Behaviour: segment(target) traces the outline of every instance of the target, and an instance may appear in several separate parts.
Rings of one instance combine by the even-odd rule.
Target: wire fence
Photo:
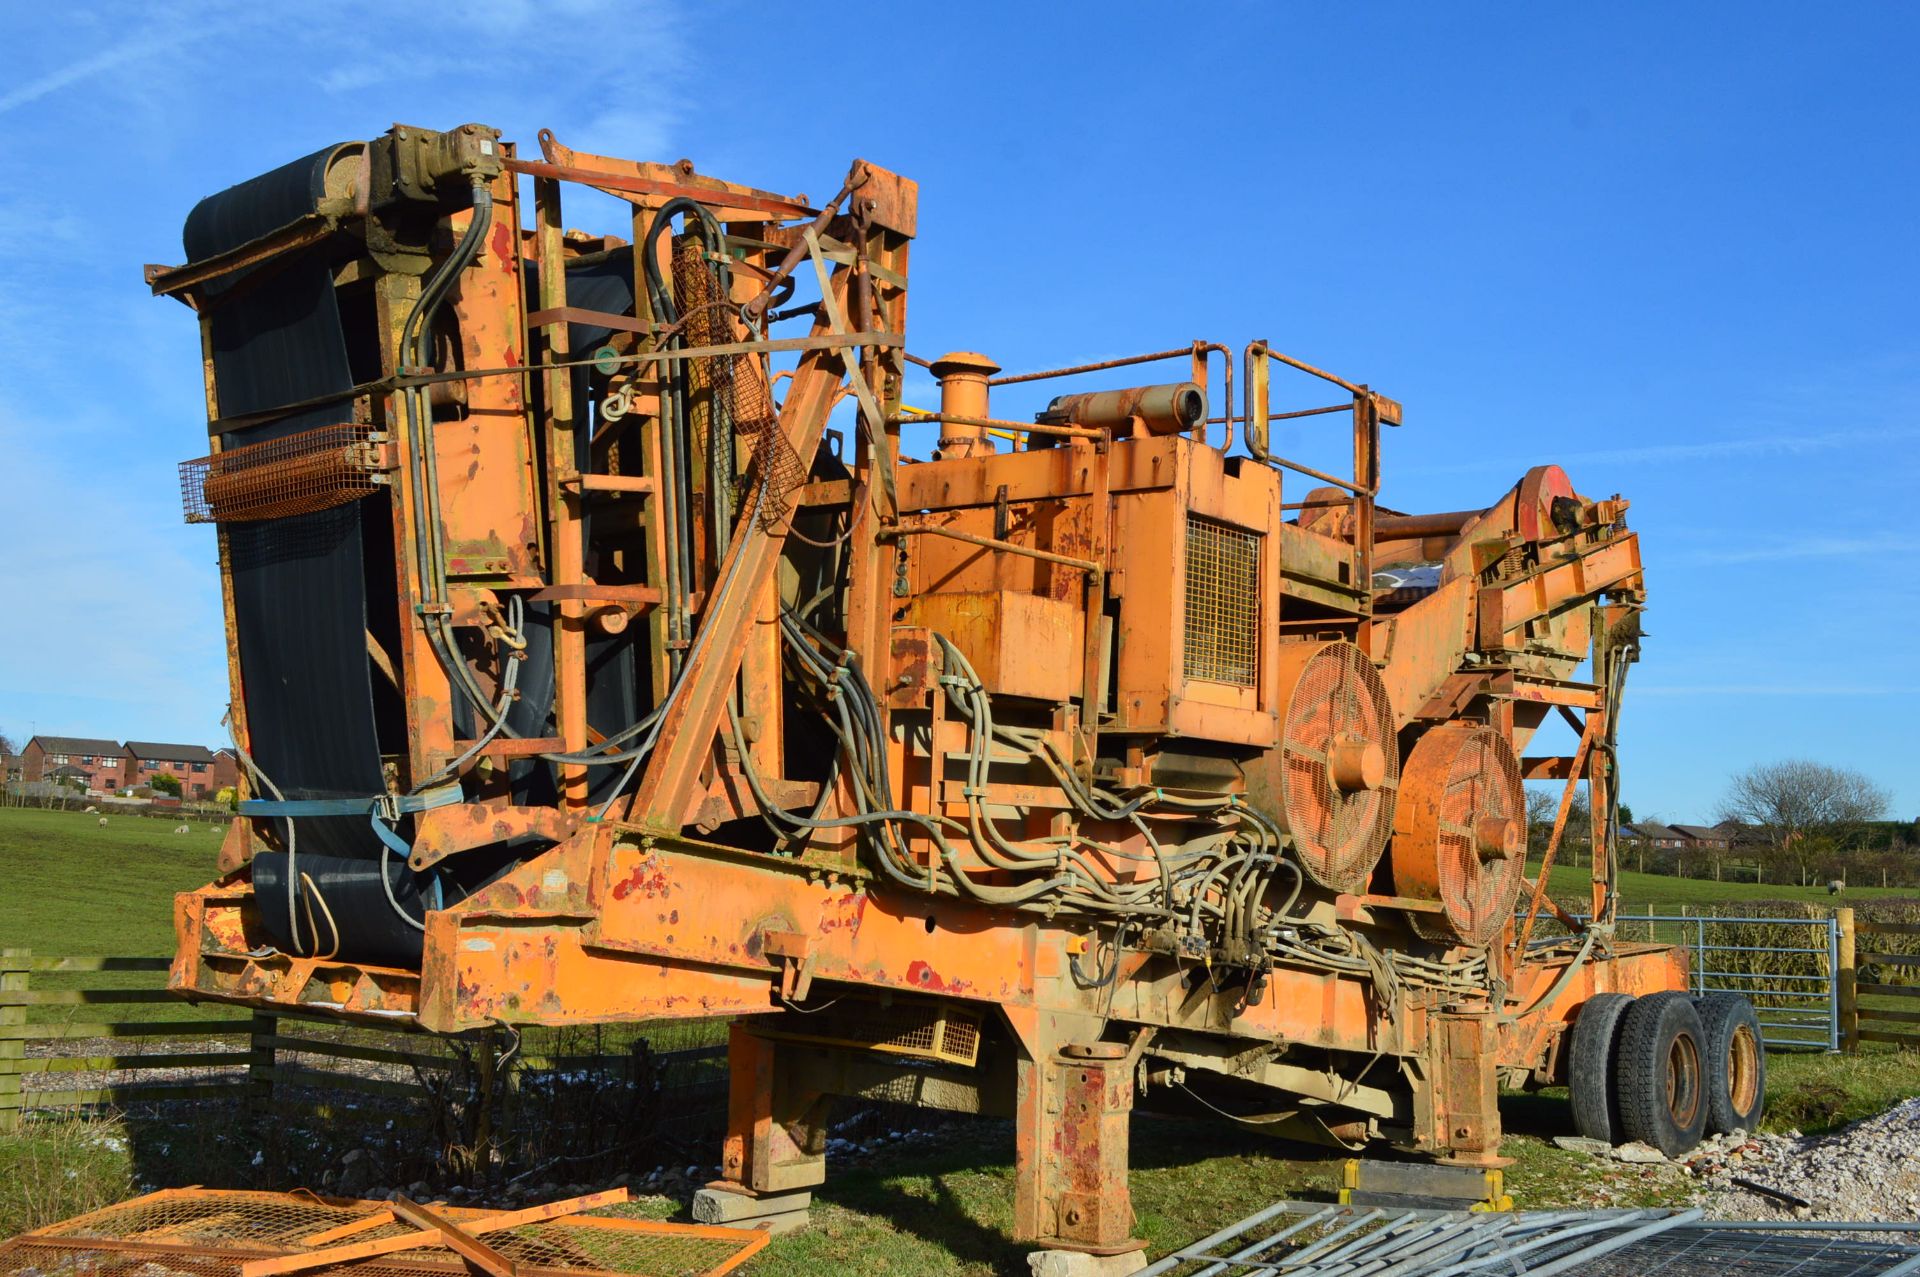
[[[719,1132],[725,1111],[726,1024],[708,1020],[555,1029],[493,1030],[454,1037],[211,1004],[187,1005],[165,988],[168,959],[142,957],[61,957],[0,950],[0,1133],[32,1119],[95,1111],[218,1110],[290,1129],[347,1128],[379,1131],[472,1162],[499,1157],[500,1132],[512,1131],[512,1161],[524,1165],[555,1164],[590,1172],[595,1162],[626,1166],[655,1148],[707,1146]]]

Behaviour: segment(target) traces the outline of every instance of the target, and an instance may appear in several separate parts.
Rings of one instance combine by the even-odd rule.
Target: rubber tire
[[[1751,1002],[1742,994],[1724,992],[1705,995],[1694,1001],[1704,1027],[1705,1074],[1708,1097],[1707,1131],[1711,1134],[1725,1134],[1737,1129],[1754,1132],[1764,1111],[1766,1065],[1761,1028]],[[1730,1058],[1735,1036],[1744,1027],[1751,1035],[1753,1046],[1753,1098],[1747,1110],[1741,1112],[1732,1093]]]
[[[1567,1076],[1575,1128],[1580,1135],[1614,1145],[1622,1139],[1615,1083],[1615,1059],[1621,1021],[1634,999],[1628,994],[1603,993],[1594,995],[1580,1006],[1567,1047]]]
[[[1645,1143],[1671,1157],[1697,1147],[1705,1131],[1707,1112],[1706,1030],[1688,992],[1668,991],[1637,998],[1622,1020],[1615,1055],[1616,1091],[1623,1132],[1628,1139]],[[1691,1107],[1684,1121],[1677,1118],[1668,1099],[1671,1055],[1682,1052],[1691,1053]]]

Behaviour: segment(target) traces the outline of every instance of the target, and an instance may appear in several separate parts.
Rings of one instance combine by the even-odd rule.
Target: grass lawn
[[[936,1139],[899,1144],[867,1164],[831,1168],[807,1230],[777,1240],[745,1270],[756,1277],[821,1273],[976,1274],[1025,1272],[1025,1247],[1011,1242],[1013,1139],[1006,1122],[953,1127]],[[172,949],[171,898],[211,878],[219,837],[207,826],[176,836],[167,820],[117,816],[103,829],[87,814],[0,809],[0,945],[51,954],[167,955]],[[1206,1123],[1141,1113],[1134,1121],[1132,1189],[1140,1232],[1154,1255],[1197,1238],[1281,1197],[1333,1198],[1344,1154],[1273,1141]],[[0,1235],[155,1187],[188,1182],[247,1188],[247,1162],[203,1166],[114,1118],[90,1122],[36,1123],[18,1135],[0,1136]],[[1572,1129],[1563,1091],[1505,1097],[1509,1190],[1523,1208],[1677,1201],[1687,1183],[1676,1173],[1602,1162],[1555,1148],[1550,1137]],[[1818,1132],[1864,1116],[1920,1091],[1920,1053],[1871,1052],[1854,1057],[1777,1053],[1770,1057],[1768,1126]],[[1823,888],[1707,882],[1625,873],[1621,883],[1629,912],[1670,912],[1761,899],[1833,904]],[[620,1209],[655,1218],[685,1218],[685,1202],[651,1196]],[[1583,892],[1586,869],[1560,865],[1551,886],[1563,899]],[[1920,894],[1852,889],[1851,898]]]
[[[912,1144],[872,1166],[841,1172],[830,1166],[827,1182],[816,1194],[811,1227],[775,1241],[744,1270],[751,1277],[797,1277],[816,1273],[969,1274],[1025,1273],[1027,1247],[1006,1240],[1012,1209],[1012,1135],[1004,1123],[965,1129],[932,1145]],[[1267,1140],[1219,1125],[1141,1114],[1133,1120],[1131,1191],[1150,1257],[1190,1242],[1279,1199],[1335,1200],[1344,1153]],[[1674,1171],[1603,1162],[1553,1146],[1551,1137],[1573,1130],[1563,1089],[1502,1098],[1509,1137],[1502,1151],[1516,1160],[1504,1177],[1519,1209],[1677,1204],[1692,1183]],[[1871,1114],[1920,1091],[1920,1053],[1877,1052],[1856,1057],[1777,1053],[1769,1057],[1769,1129],[1825,1130]],[[618,1212],[658,1218],[687,1218],[677,1202],[657,1197],[641,1199]]]
[[[0,948],[31,948],[38,953],[63,955],[170,956],[173,950],[172,895],[211,881],[224,825],[194,822],[188,835],[172,833],[177,822],[162,818],[115,815],[101,828],[96,815],[6,807],[0,810]]]
[[[1797,901],[1829,908],[1863,899],[1920,899],[1920,889],[1850,887],[1840,896],[1831,895],[1824,884],[1806,887],[1783,884],[1704,880],[1624,871],[1619,876],[1623,913],[1677,913],[1683,906],[1694,912],[1709,909],[1728,910],[1748,901]],[[1558,901],[1586,900],[1590,881],[1590,869],[1557,862],[1550,873],[1549,891]],[[1529,879],[1538,874],[1538,861],[1528,864]]]

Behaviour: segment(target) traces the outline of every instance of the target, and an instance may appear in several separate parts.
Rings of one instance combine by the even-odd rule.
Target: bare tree
[[[1847,849],[1857,842],[1867,823],[1881,818],[1890,806],[1890,794],[1861,773],[1807,760],[1791,760],[1754,766],[1735,776],[1718,809],[1718,817],[1753,829],[1774,860],[1797,871],[1804,886],[1813,863],[1824,854]]]
[[[1560,783],[1550,787],[1534,786],[1526,788],[1527,816],[1529,843],[1532,854],[1544,855],[1564,792]],[[1555,856],[1560,862],[1575,865],[1580,864],[1578,850],[1585,845],[1590,851],[1591,823],[1586,787],[1582,786],[1576,790],[1559,850]]]
[[[18,752],[11,737],[0,732],[0,757],[12,756]]]

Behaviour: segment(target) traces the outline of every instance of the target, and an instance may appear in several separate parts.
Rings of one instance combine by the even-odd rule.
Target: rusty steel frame
[[[277,839],[272,820],[241,815],[222,846],[219,880],[178,897],[172,987],[190,997],[311,1009],[440,1031],[697,1016],[734,1017],[725,1178],[736,1191],[777,1194],[821,1181],[831,1094],[902,1065],[883,1053],[779,1028],[791,1008],[866,998],[959,1002],[984,1013],[980,1062],[919,1081],[920,1093],[1017,1118],[1015,1230],[1045,1244],[1108,1252],[1137,1247],[1125,1178],[1128,1112],[1178,1074],[1233,1109],[1270,1095],[1263,1128],[1344,1143],[1378,1137],[1431,1157],[1498,1162],[1500,1081],[1553,1079],[1571,1019],[1591,994],[1686,988],[1685,954],[1592,931],[1534,944],[1547,876],[1525,883],[1526,915],[1483,944],[1452,940],[1429,873],[1395,883],[1381,833],[1364,889],[1335,892],[1302,876],[1279,761],[1323,768],[1332,813],[1353,793],[1401,801],[1377,759],[1453,722],[1493,729],[1516,757],[1554,709],[1582,734],[1572,758],[1522,758],[1522,776],[1567,782],[1546,862],[1550,868],[1579,782],[1604,814],[1616,790],[1611,740],[1645,586],[1624,500],[1580,498],[1557,467],[1537,467],[1486,508],[1433,514],[1379,512],[1381,427],[1403,421],[1396,401],[1256,341],[1244,346],[1238,405],[1230,350],[1209,340],[1096,364],[1005,376],[978,353],[921,362],[903,350],[917,188],[862,160],[823,207],[669,166],[575,153],[543,133],[539,162],[502,143],[487,174],[495,225],[456,290],[456,363],[410,367],[397,341],[422,279],[356,258],[383,336],[381,378],[343,397],[406,457],[431,446],[439,469],[398,466],[390,489],[400,648],[384,657],[407,710],[395,795],[457,764],[460,802],[412,815],[409,866],[420,873],[513,838],[545,845],[426,922],[420,963],[395,967],[278,949],[264,929],[247,862]],[[841,398],[857,404],[843,478],[816,469],[765,518],[751,478],[731,529],[714,530],[713,438],[672,417],[677,370],[725,368],[782,393],[767,429],[812,463]],[[1203,396],[1212,355],[1224,356],[1224,409],[1181,434],[1143,417],[1015,423],[991,415],[989,388],[1185,358]],[[731,264],[718,341],[682,347],[649,301],[643,245],[658,213],[678,199],[705,209],[727,238],[690,259]],[[453,727],[464,680],[494,691],[512,654],[502,617],[513,598],[553,603],[555,712],[548,735],[466,738]],[[1391,732],[1287,738],[1304,654],[1332,641],[1377,672]],[[633,205],[634,313],[584,312],[569,303],[566,262],[619,241],[566,231],[566,190],[608,191]],[[652,676],[651,735],[606,736],[588,724],[587,636],[630,632]],[[1272,445],[1276,422],[1348,413],[1353,467],[1345,477],[1283,458]],[[301,227],[152,278],[174,291],[320,247]],[[1347,404],[1275,411],[1268,373],[1277,363],[1345,390]],[[588,801],[589,764],[634,739],[662,742],[605,803]],[[554,806],[513,806],[501,763],[551,758],[561,795]],[[250,745],[224,527],[220,559],[236,741]],[[953,455],[901,460],[897,432],[905,420],[956,425]],[[899,390],[909,360],[945,375],[941,412],[907,415]],[[818,292],[804,337],[773,336],[783,281]],[[1595,818],[1592,914],[1612,916],[1610,821]],[[1439,584],[1409,599],[1373,586],[1377,569],[1428,563]],[[802,614],[791,583],[832,556],[826,609]],[[572,460],[589,411],[573,389],[581,367],[602,410],[583,468]],[[831,771],[793,733],[807,722],[840,737]],[[380,204],[330,204],[343,230],[377,228]],[[219,428],[209,321],[202,319],[208,420]],[[574,323],[611,329],[605,351],[571,350]],[[437,633],[462,633],[481,656],[450,665]],[[444,584],[417,547],[435,537],[450,547]],[[1248,647],[1241,666],[1204,656],[1232,640]],[[1290,473],[1327,486],[1286,501]],[[710,423],[714,402],[688,394],[686,412]],[[417,425],[407,396],[439,397]],[[1573,681],[1591,651],[1596,682]],[[441,209],[449,233],[471,214]]]
[[[565,1277],[569,1272],[619,1277],[621,1270],[518,1262],[480,1238],[532,1224],[565,1222],[583,1212],[627,1202],[628,1190],[617,1188],[510,1211],[415,1203],[401,1196],[386,1203],[317,1195],[303,1190],[293,1193],[215,1190],[194,1187],[156,1191],[29,1231],[0,1244],[0,1251],[48,1252],[41,1267],[88,1261],[85,1251],[117,1256],[129,1264],[142,1258],[195,1265],[197,1271],[228,1272],[234,1277],[272,1277],[324,1269],[336,1271],[377,1257],[381,1267],[426,1277],[463,1272],[485,1273],[490,1277]],[[657,1239],[666,1246],[692,1241],[724,1244],[728,1253],[696,1277],[724,1277],[765,1248],[772,1238],[768,1232],[625,1217],[596,1216],[570,1222],[608,1237]],[[168,1206],[207,1211],[197,1222],[202,1240],[177,1240],[195,1221],[118,1237],[109,1232],[118,1218]],[[316,1208],[358,1214],[346,1222],[300,1238],[262,1237],[276,1212]],[[358,1242],[352,1239],[400,1222],[418,1230]],[[451,1253],[425,1256],[407,1253],[438,1247]]]

